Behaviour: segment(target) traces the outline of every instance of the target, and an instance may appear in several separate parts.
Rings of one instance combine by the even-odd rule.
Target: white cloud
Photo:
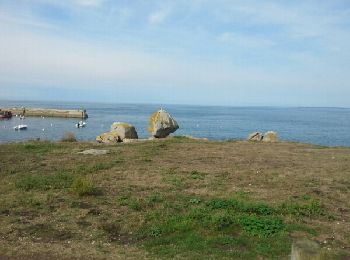
[[[104,1],[105,0],[76,0],[78,4],[86,6],[97,6],[101,5]]]
[[[222,43],[235,45],[239,47],[251,48],[255,48],[270,47],[274,45],[274,42],[270,40],[259,37],[248,35],[236,33],[228,32],[224,32],[217,37],[218,41]]]
[[[169,10],[164,9],[153,12],[149,15],[148,20],[149,24],[154,25],[160,24],[161,23],[166,19],[169,14]]]

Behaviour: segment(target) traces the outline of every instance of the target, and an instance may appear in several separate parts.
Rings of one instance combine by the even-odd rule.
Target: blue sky
[[[346,0],[296,0],[292,1],[252,0],[113,0],[0,0],[0,99],[13,99],[87,101],[133,103],[226,105],[313,106],[335,106],[350,107],[350,2]]]

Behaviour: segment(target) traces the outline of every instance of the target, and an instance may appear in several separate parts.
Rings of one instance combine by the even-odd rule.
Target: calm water
[[[234,139],[245,139],[249,133],[256,131],[264,132],[270,130],[277,131],[283,140],[295,141],[333,146],[350,146],[350,109],[338,108],[282,108],[260,107],[211,107],[199,106],[167,105],[162,107],[173,115],[181,127],[175,135],[189,135],[217,140]],[[74,125],[80,120],[74,119],[46,118],[27,117],[24,121],[14,117],[10,120],[0,120],[0,142],[20,141],[37,138],[51,140],[60,140],[65,132],[74,132],[79,140],[94,140],[97,135],[109,131],[111,124],[116,121],[132,123],[136,128],[140,137],[145,138],[149,136],[147,129],[150,115],[161,107],[154,105],[75,103],[35,102],[28,102],[0,101],[0,107],[6,107],[17,106],[73,109],[86,108],[89,115],[86,128],[78,129]],[[28,124],[28,130],[22,131],[15,131],[13,127],[19,124]]]

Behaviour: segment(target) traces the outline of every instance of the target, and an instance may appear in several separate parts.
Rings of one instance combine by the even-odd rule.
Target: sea
[[[63,102],[23,101],[0,101],[0,107],[11,107],[73,109],[86,109],[89,116],[86,120],[86,127],[77,129],[75,125],[80,119],[53,118],[49,117],[27,117],[21,121],[17,116],[9,120],[0,120],[0,143],[17,142],[36,139],[55,141],[62,139],[65,133],[70,132],[74,133],[78,140],[85,141],[93,141],[100,133],[108,132],[113,122],[126,122],[135,126],[140,138],[147,138],[151,135],[147,131],[150,115],[161,108],[169,112],[176,120],[180,127],[173,135],[186,135],[213,140],[244,140],[251,132],[277,131],[281,140],[314,144],[326,146],[350,146],[350,108],[294,107],[240,107],[218,106],[170,105],[142,104],[122,104]],[[28,125],[28,130],[15,131],[14,126],[24,124]]]

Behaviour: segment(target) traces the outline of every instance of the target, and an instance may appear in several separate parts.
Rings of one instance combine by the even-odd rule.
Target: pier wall
[[[20,108],[17,107],[13,108],[0,108],[0,110],[9,111],[11,111],[13,115],[35,116],[36,117],[52,117],[71,118],[80,118],[84,119],[88,117],[86,110],[72,110],[54,109],[34,108]]]

